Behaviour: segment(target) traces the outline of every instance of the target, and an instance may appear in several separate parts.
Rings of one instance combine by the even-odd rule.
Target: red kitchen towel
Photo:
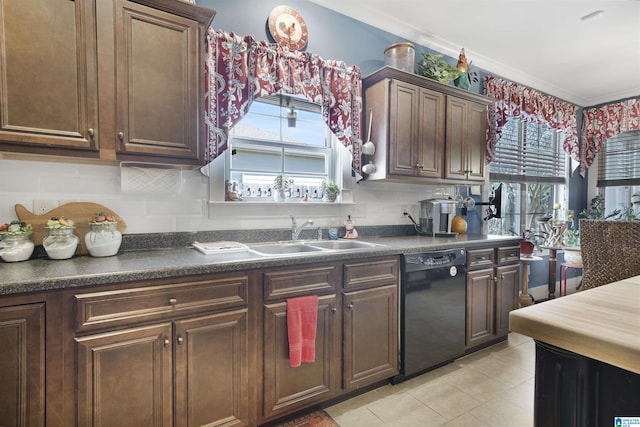
[[[289,347],[290,365],[293,367],[299,367],[302,362],[315,362],[315,343],[317,322],[318,306],[318,299],[317,295],[310,296],[287,299],[287,320]]]

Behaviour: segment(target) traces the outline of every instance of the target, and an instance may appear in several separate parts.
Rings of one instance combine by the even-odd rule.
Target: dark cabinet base
[[[614,419],[618,417],[640,417],[640,375],[614,366],[537,341],[536,346],[536,365],[534,401],[534,427],[594,427],[614,425]]]

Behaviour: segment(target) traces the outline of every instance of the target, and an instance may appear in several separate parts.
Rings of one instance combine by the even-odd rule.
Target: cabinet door
[[[344,293],[343,314],[344,318],[343,327],[344,357],[343,364],[343,387],[347,390],[358,388],[390,377],[398,373],[398,324],[397,285]]]
[[[247,309],[232,311],[175,322],[175,414],[175,427],[216,426],[248,426],[248,388]]]
[[[496,301],[495,305],[496,309],[496,334],[499,336],[506,336],[509,331],[509,313],[518,307],[519,287],[519,265],[509,265],[496,268]]]
[[[394,80],[391,82],[390,109],[389,151],[388,168],[389,174],[415,176],[418,157],[418,146],[416,142],[418,137],[418,129],[419,87],[410,84]]]
[[[77,401],[79,426],[132,426],[167,427],[172,425],[173,388],[172,381],[172,330],[171,323],[136,328],[80,338],[76,338],[77,352]]]
[[[494,332],[495,326],[494,306],[495,302],[495,288],[493,268],[467,272],[467,285],[466,346],[469,348],[495,338]]]
[[[0,358],[0,425],[21,427],[34,426],[44,426],[44,404],[45,400],[44,393],[45,336],[44,323],[45,307],[44,303],[30,304],[0,308],[0,347],[2,351]]]
[[[118,0],[115,25],[117,70],[116,131],[117,139],[117,151],[122,154],[142,154],[201,162],[203,150],[199,148],[199,141],[202,137],[200,121],[200,96],[199,77],[202,73],[201,63],[199,23],[125,0]]]
[[[487,122],[486,113],[487,107],[482,104],[449,96],[447,99],[445,175],[446,178],[470,181],[484,181],[486,172],[485,163],[486,135],[486,126]]]
[[[465,152],[465,142],[467,122],[467,101],[455,97],[447,96],[446,105],[446,140],[445,171],[445,177],[452,179],[466,179],[468,167],[467,162],[467,156]]]
[[[278,302],[264,305],[264,378],[263,393],[264,397],[263,416],[268,419],[323,401],[331,397],[337,392],[339,385],[338,376],[340,372],[339,360],[340,356],[340,347],[339,328],[340,316],[336,308],[336,295],[319,296],[316,338],[316,357],[314,363],[304,363],[294,368],[290,366],[286,311],[286,302]]]
[[[467,130],[468,134],[465,139],[467,146],[465,150],[467,157],[468,173],[466,178],[470,181],[485,181],[487,169],[486,163],[487,117],[487,105],[469,101],[468,104],[468,125]]]
[[[418,163],[417,174],[422,177],[426,177],[441,178],[443,166],[445,121],[445,98],[443,94],[433,91],[425,89],[420,89],[420,97],[418,141]]]
[[[97,141],[91,137],[97,133],[97,78],[95,42],[95,10],[92,1],[40,0],[0,0],[0,28],[2,42],[0,48],[0,141],[3,149],[40,152],[51,147],[62,147],[97,152]]]

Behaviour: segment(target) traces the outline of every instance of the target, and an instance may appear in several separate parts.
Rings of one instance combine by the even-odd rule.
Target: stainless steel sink
[[[320,252],[324,249],[321,248],[299,243],[272,243],[274,244],[255,245],[250,247],[254,252],[265,255],[288,255],[303,254],[311,252]]]
[[[348,240],[323,240],[321,241],[312,241],[307,243],[308,245],[320,248],[332,250],[340,250],[355,249],[368,248],[377,246],[376,244],[367,242]]]

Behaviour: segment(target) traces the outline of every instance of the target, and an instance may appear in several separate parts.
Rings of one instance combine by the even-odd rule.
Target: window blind
[[[629,185],[640,185],[640,130],[622,132],[608,139],[604,148],[599,154],[598,181],[597,186],[600,187]]]
[[[561,140],[560,133],[551,129],[545,125],[527,122],[512,117],[503,128],[501,137],[497,144],[496,155],[490,166],[490,179],[494,181],[548,183],[564,183],[566,174],[565,163],[565,155],[561,147]]]

